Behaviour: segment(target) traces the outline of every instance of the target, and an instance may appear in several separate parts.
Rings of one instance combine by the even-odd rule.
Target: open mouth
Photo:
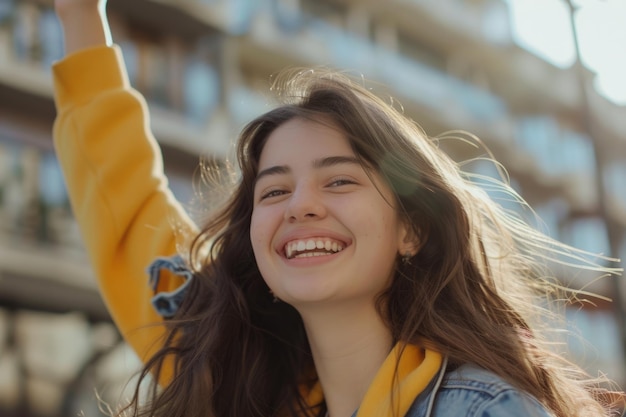
[[[308,257],[325,256],[332,255],[341,251],[346,247],[346,243],[327,238],[309,238],[311,239],[296,240],[288,242],[285,246],[284,251],[286,258],[291,259]]]

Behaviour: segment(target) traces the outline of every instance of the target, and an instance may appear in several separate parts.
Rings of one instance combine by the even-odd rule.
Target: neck
[[[317,307],[299,309],[304,323],[311,348],[316,369],[323,390],[330,417],[350,417],[359,406],[362,401],[369,386],[392,347],[391,333],[378,314],[373,303]]]

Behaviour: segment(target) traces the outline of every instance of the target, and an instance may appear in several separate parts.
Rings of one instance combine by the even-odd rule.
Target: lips
[[[308,257],[325,256],[332,255],[341,251],[347,246],[345,242],[340,241],[326,237],[313,237],[315,238],[299,239],[290,241],[285,244],[284,251],[285,256],[289,259]]]

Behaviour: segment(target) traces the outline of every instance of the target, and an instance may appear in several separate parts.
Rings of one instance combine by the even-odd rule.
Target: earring
[[[407,265],[410,264],[410,260],[412,256],[413,255],[409,252],[406,252],[401,258],[403,265]]]
[[[272,297],[272,302],[274,303],[278,303],[280,300],[273,292],[270,288],[269,293],[273,298]]]

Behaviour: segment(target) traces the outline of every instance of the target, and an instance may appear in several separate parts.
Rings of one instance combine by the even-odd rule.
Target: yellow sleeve
[[[54,127],[54,141],[58,157],[63,170],[75,216],[80,226],[84,242],[97,277],[102,295],[114,321],[125,338],[144,362],[161,346],[160,339],[164,333],[162,319],[151,306],[152,291],[148,284],[146,268],[157,256],[169,256],[177,253],[177,237],[187,238],[197,232],[196,227],[169,190],[167,180],[164,174],[160,150],[150,131],[147,107],[141,95],[130,87],[119,47],[102,46],[82,51],[67,57],[55,65],[53,70],[57,116]],[[175,275],[165,273],[160,279],[159,290],[168,291],[180,285],[181,281]],[[171,369],[167,369],[161,379],[162,383],[171,377]]]

